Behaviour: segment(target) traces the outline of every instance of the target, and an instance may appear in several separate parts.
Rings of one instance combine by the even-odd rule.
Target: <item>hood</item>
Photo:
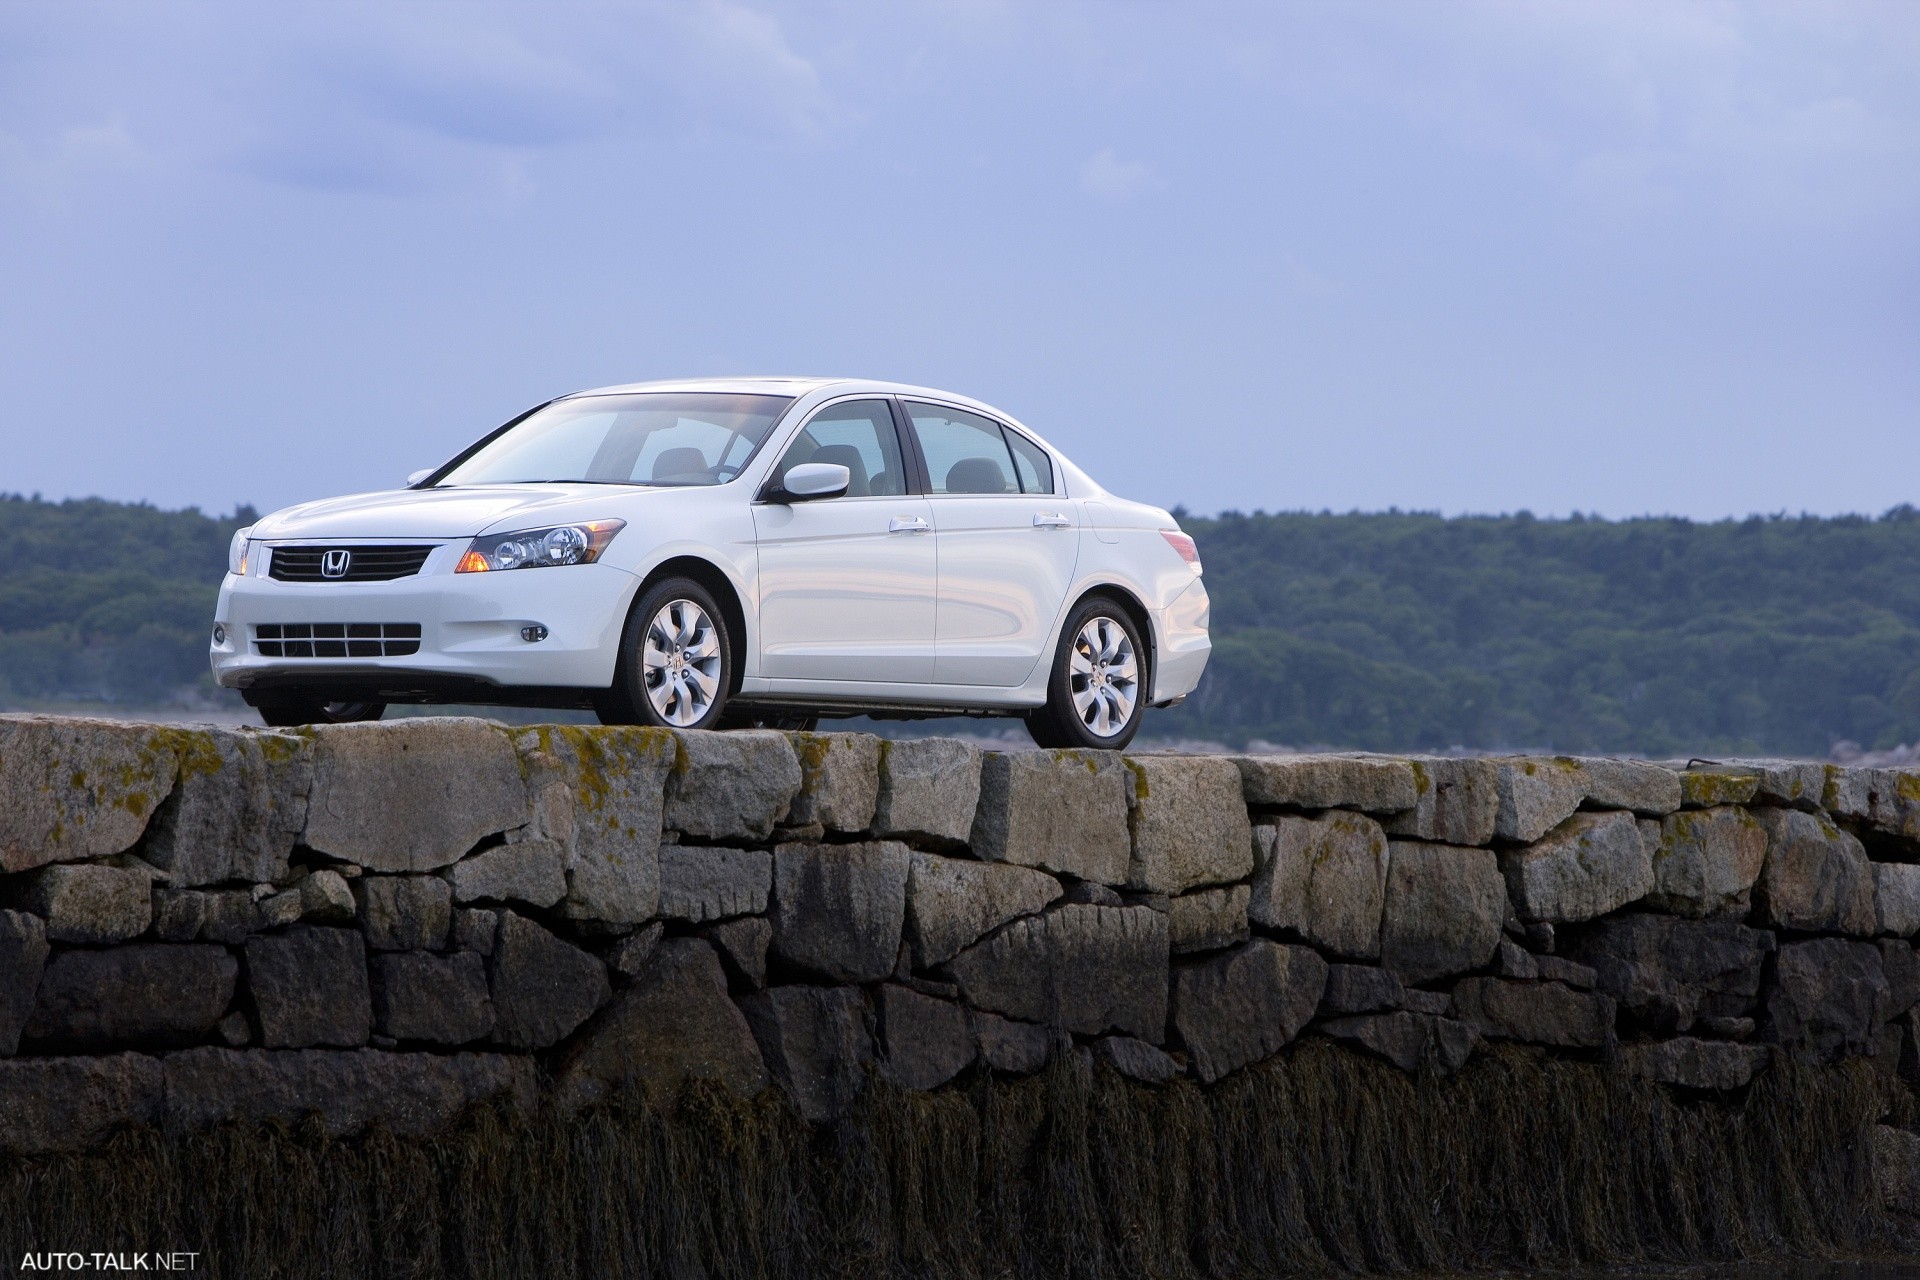
[[[277,511],[254,524],[251,536],[262,539],[319,538],[456,538],[477,536],[503,520],[528,527],[543,523],[542,513],[586,499],[626,498],[646,490],[596,484],[545,483],[384,491],[309,502]]]

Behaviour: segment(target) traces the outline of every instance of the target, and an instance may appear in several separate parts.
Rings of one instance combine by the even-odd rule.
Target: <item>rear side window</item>
[[[998,423],[985,417],[958,409],[909,401],[907,405],[909,417],[926,462],[932,494],[1003,494],[1020,492],[1012,457]]]
[[[1003,428],[1005,437],[1011,447],[1022,492],[1032,494],[1054,492],[1051,461],[1043,449],[1010,428]]]

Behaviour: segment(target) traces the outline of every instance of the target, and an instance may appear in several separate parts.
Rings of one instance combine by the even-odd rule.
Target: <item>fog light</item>
[[[216,624],[213,629],[212,636],[214,645],[224,645],[227,638],[227,633],[225,627],[220,624]]]
[[[520,635],[523,640],[530,643],[542,641],[548,637],[549,631],[545,625],[535,624],[521,628]]]

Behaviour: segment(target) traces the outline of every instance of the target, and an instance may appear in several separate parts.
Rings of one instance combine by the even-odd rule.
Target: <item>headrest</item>
[[[857,447],[846,444],[831,444],[822,446],[807,460],[812,463],[841,465],[848,469],[850,478],[847,492],[847,496],[869,496],[869,481],[863,458]]]
[[[684,478],[697,475],[704,477],[709,469],[705,456],[698,448],[683,446],[663,450],[656,458],[653,465],[651,479],[655,481]]]
[[[991,458],[974,457],[959,460],[949,469],[946,479],[946,493],[1008,493],[1007,477],[1003,468]]]

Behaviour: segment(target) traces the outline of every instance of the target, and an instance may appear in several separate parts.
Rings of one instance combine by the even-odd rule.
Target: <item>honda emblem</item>
[[[349,570],[351,559],[350,550],[343,548],[333,548],[325,551],[321,563],[322,576],[329,579],[337,579],[345,577]]]

